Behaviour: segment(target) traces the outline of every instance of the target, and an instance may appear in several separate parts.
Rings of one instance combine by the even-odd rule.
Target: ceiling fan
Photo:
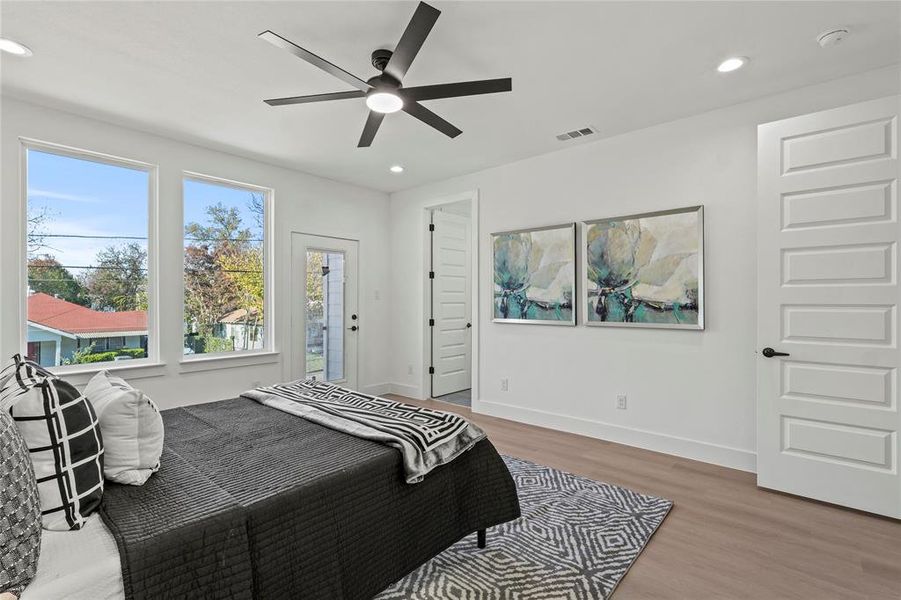
[[[270,106],[279,106],[355,98],[365,98],[370,111],[357,147],[370,146],[386,114],[402,110],[453,139],[462,131],[422,105],[419,101],[512,91],[512,78],[505,78],[403,88],[402,81],[441,12],[424,2],[420,2],[394,51],[379,48],[371,54],[371,63],[382,73],[365,81],[269,30],[261,33],[259,37],[285,50],[353,86],[356,90],[263,100]]]

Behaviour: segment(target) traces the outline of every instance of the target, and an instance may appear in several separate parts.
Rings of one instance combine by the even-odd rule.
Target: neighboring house
[[[219,320],[213,332],[215,337],[232,340],[235,350],[254,350],[263,348],[263,320],[257,317],[257,311],[240,308],[228,313]]]
[[[94,345],[95,353],[122,348],[147,348],[147,313],[143,311],[106,312],[98,311],[59,299],[44,293],[34,293],[27,298],[27,356],[43,366],[58,366],[71,359],[75,351]]]

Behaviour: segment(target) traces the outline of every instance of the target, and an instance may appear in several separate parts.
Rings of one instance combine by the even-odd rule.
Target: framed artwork
[[[494,322],[560,325],[575,326],[576,228],[574,223],[561,225],[496,233],[492,234],[492,254],[493,292],[492,305]]]
[[[582,222],[581,290],[580,298],[585,324],[592,326],[653,327],[704,330],[704,236],[703,205],[685,208]]]

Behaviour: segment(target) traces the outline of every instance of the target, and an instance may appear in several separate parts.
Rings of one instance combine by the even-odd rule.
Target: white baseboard
[[[615,425],[593,420],[556,414],[545,411],[520,407],[504,403],[481,399],[474,407],[478,413],[600,439],[714,464],[749,472],[756,472],[756,452],[654,432]]]
[[[397,383],[386,384],[389,388],[388,392],[395,394],[404,396],[410,398],[416,399],[420,398],[420,388],[414,385]]]
[[[366,394],[377,396],[381,396],[388,393],[391,393],[392,389],[392,384],[388,383],[379,383],[375,384],[371,384],[360,387],[360,391]]]

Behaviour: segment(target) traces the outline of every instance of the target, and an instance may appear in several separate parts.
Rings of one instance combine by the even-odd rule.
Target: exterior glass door
[[[361,319],[358,313],[358,288],[357,269],[358,241],[292,232],[291,333],[291,368],[290,375],[292,379],[311,379],[333,382],[354,390],[357,383],[357,350]]]

